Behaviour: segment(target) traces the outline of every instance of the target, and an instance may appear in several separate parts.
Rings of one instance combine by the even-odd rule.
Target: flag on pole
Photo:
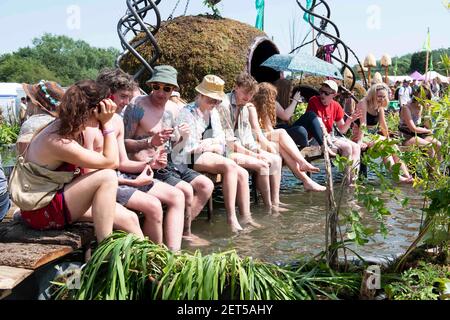
[[[424,51],[431,52],[430,34],[429,28],[428,27],[427,37],[424,43],[423,48]]]
[[[312,16],[310,16],[310,14],[305,12],[303,16],[303,19],[307,22],[309,23],[310,18],[311,20],[311,22],[314,23],[314,17]],[[312,2],[314,1],[310,0],[306,0],[306,9],[309,10],[310,10],[312,6]]]
[[[257,13],[255,27],[261,30],[264,30],[264,0],[255,0],[255,5]]]

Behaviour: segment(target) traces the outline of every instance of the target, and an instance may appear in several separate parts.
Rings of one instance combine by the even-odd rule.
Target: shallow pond
[[[235,248],[242,256],[250,256],[270,262],[286,262],[294,260],[299,255],[313,255],[323,250],[325,245],[325,227],[326,193],[317,193],[305,192],[301,182],[292,175],[289,170],[283,169],[281,192],[281,201],[290,205],[289,210],[276,216],[269,213],[263,207],[261,197],[259,203],[251,207],[254,218],[263,228],[245,230],[238,235],[232,234],[227,227],[225,211],[222,204],[215,201],[212,222],[207,222],[206,214],[202,213],[193,223],[192,229],[194,233],[211,242],[210,246],[200,248],[201,252],[205,254],[217,251],[224,251]],[[407,197],[411,199],[407,210],[403,208],[398,204],[390,201],[388,206],[392,214],[387,220],[387,225],[389,232],[386,240],[379,234],[374,236],[372,241],[368,244],[354,248],[360,254],[366,256],[392,256],[404,252],[417,235],[421,217],[420,209],[422,205],[423,197],[409,186],[399,185],[401,192],[401,198]],[[0,154],[4,166],[12,165],[15,159],[13,149],[0,149]],[[342,202],[343,206],[342,211],[357,206],[351,194],[346,194]],[[313,174],[313,180],[325,185],[324,162],[315,162],[322,169],[320,174]],[[191,251],[197,249],[184,244],[183,248]],[[378,225],[369,219],[368,224],[375,227]],[[336,197],[340,191],[336,189]]]
[[[317,193],[305,192],[301,183],[287,169],[283,169],[281,197],[281,201],[290,205],[289,211],[275,216],[267,212],[261,204],[251,206],[254,219],[264,227],[260,229],[245,230],[238,235],[231,234],[226,227],[226,215],[223,206],[219,203],[214,203],[214,211],[212,222],[208,223],[203,215],[193,222],[192,231],[201,237],[211,241],[211,246],[200,248],[202,253],[210,253],[216,251],[223,251],[234,248],[243,256],[252,256],[266,261],[283,263],[291,261],[300,255],[307,256],[317,254],[325,248],[325,227],[326,193]],[[420,209],[422,205],[423,198],[411,186],[399,185],[401,193],[400,198],[409,197],[410,202],[406,210],[398,204],[389,200],[388,206],[392,214],[388,218],[386,224],[389,230],[387,239],[377,233],[369,243],[363,246],[353,247],[357,253],[367,257],[393,256],[404,252],[417,235],[421,217]],[[343,210],[349,210],[358,206],[351,194],[346,194],[342,202]],[[318,166],[322,169],[321,173],[313,175],[313,180],[325,185],[324,163],[317,162]],[[370,217],[366,220],[370,226],[378,226]],[[192,250],[196,249],[185,245],[185,249]],[[365,209],[359,210],[366,216]],[[340,191],[336,190],[336,197]]]

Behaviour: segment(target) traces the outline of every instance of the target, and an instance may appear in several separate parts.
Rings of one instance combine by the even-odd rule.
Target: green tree
[[[46,33],[42,37],[33,39],[31,47],[20,48],[17,52],[10,54],[17,59],[27,61],[29,67],[34,64],[41,66],[50,72],[38,77],[40,79],[56,80],[65,86],[69,85],[79,80],[87,78],[95,78],[99,70],[106,67],[113,67],[115,59],[119,53],[118,49],[110,48],[106,49],[91,47],[87,42],[80,40],[75,40],[66,36],[59,36]],[[13,81],[13,77],[17,72],[9,68],[9,73],[2,73],[6,81]],[[35,82],[36,77],[31,76],[34,74],[26,74],[21,78],[26,82]],[[1,62],[3,57],[0,57],[0,69],[2,66]]]
[[[57,81],[59,81],[58,77],[44,65],[39,61],[35,59],[31,58],[22,58],[16,55],[7,54],[0,57],[0,82],[34,83],[39,81],[42,79],[51,79]]]
[[[425,73],[426,56],[426,52],[424,51],[420,52],[418,52],[414,53],[411,57],[411,61],[409,71],[410,73],[416,71],[416,70],[421,73]]]

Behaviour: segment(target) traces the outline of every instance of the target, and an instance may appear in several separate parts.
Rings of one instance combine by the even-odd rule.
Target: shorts
[[[7,192],[3,193],[5,194],[0,195],[0,222],[1,222],[8,212],[11,206],[11,202],[9,198],[9,193]]]
[[[169,163],[166,169],[159,169],[154,172],[154,176],[155,178],[172,186],[176,186],[180,181],[184,181],[190,183],[196,178],[201,175],[201,174],[189,168],[187,164],[179,164]]]
[[[30,228],[38,230],[63,229],[68,225],[72,223],[71,219],[71,215],[69,210],[65,202],[64,195],[64,190],[62,189],[57,192],[55,196],[50,203],[46,206],[42,208],[36,210],[28,211],[21,211],[21,215],[22,219]]]
[[[145,193],[146,193],[153,187],[154,183],[154,182],[150,183],[150,184],[139,187],[134,187],[127,185],[119,185],[118,188],[116,198],[116,202],[124,206],[128,203],[129,199],[131,198],[135,191],[141,191]],[[123,173],[118,172],[118,177],[120,177],[126,179],[134,180],[138,175],[137,174],[133,174]]]

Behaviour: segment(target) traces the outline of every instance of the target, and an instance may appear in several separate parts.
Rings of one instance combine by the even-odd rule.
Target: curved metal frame
[[[306,45],[314,41],[316,42],[319,48],[323,48],[325,46],[319,43],[318,39],[322,34],[333,41],[332,45],[334,48],[339,50],[340,45],[343,49],[344,53],[344,57],[339,58],[331,53],[331,58],[337,61],[343,65],[341,72],[344,73],[345,68],[349,69],[353,76],[352,83],[349,90],[352,90],[356,82],[356,77],[355,73],[352,68],[348,64],[348,58],[349,54],[348,51],[350,51],[356,59],[362,70],[363,70],[361,62],[352,49],[348,47],[340,38],[340,34],[339,30],[334,22],[330,20],[331,15],[331,11],[329,6],[324,0],[320,0],[317,2],[314,0],[310,9],[309,10],[301,4],[300,0],[296,0],[297,4],[303,11],[311,16],[315,17],[320,20],[320,27],[317,27],[309,18],[309,23],[313,29],[317,31],[317,35],[314,39],[295,48],[290,52],[292,53],[297,50]],[[314,11],[319,5],[323,5],[326,11],[326,15],[324,16],[316,14]],[[325,31],[328,24],[329,24],[333,27],[335,35]],[[363,72],[363,80],[366,87],[367,87],[367,81],[365,73]]]
[[[153,0],[128,0],[126,1],[128,9],[125,16],[120,19],[117,26],[117,30],[122,47],[124,50],[117,58],[115,63],[116,67],[120,67],[120,63],[124,56],[130,53],[134,56],[141,62],[142,66],[133,76],[136,80],[146,70],[152,74],[153,70],[152,66],[161,55],[161,51],[154,36],[159,30],[161,23],[161,17],[157,7],[161,0],[151,1]],[[148,62],[137,50],[137,49],[148,42],[154,47],[153,54]],[[132,43],[128,42],[126,38],[130,31],[136,36],[140,33],[145,33],[145,37],[139,41]],[[150,11],[154,11],[156,19],[156,25],[151,25],[144,22],[144,19]],[[140,7],[141,3],[144,6]]]

